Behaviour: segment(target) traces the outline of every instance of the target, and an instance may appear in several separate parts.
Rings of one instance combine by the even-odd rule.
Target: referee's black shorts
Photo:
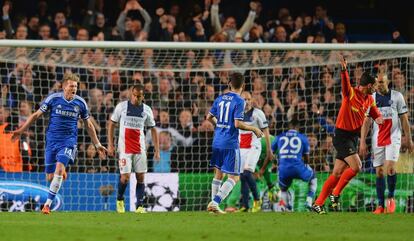
[[[345,158],[354,154],[357,153],[357,148],[359,136],[360,134],[357,132],[352,132],[336,128],[333,140],[333,144],[337,152],[336,160],[337,159],[344,161],[345,161]]]

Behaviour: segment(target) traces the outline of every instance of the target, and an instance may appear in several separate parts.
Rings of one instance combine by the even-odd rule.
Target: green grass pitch
[[[138,214],[132,213],[120,214],[105,212],[55,212],[48,216],[37,213],[4,213],[0,214],[0,241],[46,241],[50,240],[59,241],[71,241],[138,240],[175,240],[179,241],[188,240],[213,240],[240,241],[245,240],[254,241],[269,240],[320,241],[324,240],[333,241],[359,240],[368,241],[379,241],[383,240],[392,241],[414,240],[414,214],[399,214],[375,216],[369,213],[333,213],[326,215],[318,215],[311,213],[239,213],[216,215],[205,212],[152,213],[144,214]]]

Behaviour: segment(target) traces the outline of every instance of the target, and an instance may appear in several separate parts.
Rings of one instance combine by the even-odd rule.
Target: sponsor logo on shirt
[[[76,112],[69,111],[58,109],[56,109],[55,113],[59,115],[70,117],[76,117],[76,118],[78,117],[78,113]]]

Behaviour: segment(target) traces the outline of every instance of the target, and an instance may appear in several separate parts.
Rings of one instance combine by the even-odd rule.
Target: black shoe
[[[312,210],[318,214],[322,215],[323,214],[327,214],[325,210],[324,206],[320,206],[316,204],[313,204],[312,206]]]
[[[336,196],[332,194],[329,197],[331,203],[330,208],[334,211],[341,211],[340,204],[340,196]]]

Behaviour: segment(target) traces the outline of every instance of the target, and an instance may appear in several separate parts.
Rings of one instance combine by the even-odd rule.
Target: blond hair
[[[63,77],[63,83],[65,83],[65,82],[70,80],[73,81],[77,82],[78,83],[80,82],[79,77],[77,74],[69,73],[65,73]]]

